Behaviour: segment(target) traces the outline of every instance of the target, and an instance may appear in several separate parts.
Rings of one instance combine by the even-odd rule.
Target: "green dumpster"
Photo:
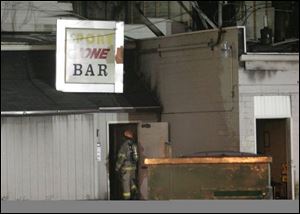
[[[272,199],[272,190],[270,180],[270,164],[272,161],[272,157],[262,156],[245,155],[225,156],[223,155],[215,156],[206,155],[201,157],[164,158],[160,158],[144,159],[144,165],[147,170],[147,178],[148,182],[147,193],[148,200],[161,200],[204,199]]]

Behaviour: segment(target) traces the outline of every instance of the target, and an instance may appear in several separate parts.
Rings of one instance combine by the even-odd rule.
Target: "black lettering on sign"
[[[103,71],[104,76],[107,76],[108,75],[107,70],[107,65],[103,64],[98,64],[99,70],[98,76],[103,76],[102,73]]]
[[[95,76],[94,69],[96,68],[93,68],[92,64],[88,64],[87,68],[84,67],[84,69],[82,64],[73,64],[74,68],[73,76],[82,76],[83,74],[83,68],[85,72],[84,76]],[[103,64],[98,64],[98,75],[96,76],[107,76],[108,74],[107,69],[107,65]]]
[[[91,76],[95,76],[93,70],[93,68],[91,64],[89,64],[89,65],[86,72],[85,76]],[[89,74],[90,72],[90,75]]]
[[[73,64],[74,68],[74,71],[73,76],[81,76],[82,74],[82,65],[80,64]]]

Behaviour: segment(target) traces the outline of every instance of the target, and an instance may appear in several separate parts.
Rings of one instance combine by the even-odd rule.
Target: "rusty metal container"
[[[208,155],[200,157],[168,158],[145,159],[144,163],[148,171],[148,187],[147,200],[194,199],[272,199],[272,190],[270,180],[270,164],[273,158],[265,156],[242,155],[228,156],[211,156]]]

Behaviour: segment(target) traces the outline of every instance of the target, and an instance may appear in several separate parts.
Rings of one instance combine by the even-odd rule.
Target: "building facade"
[[[272,172],[272,181],[274,189],[274,197],[281,198],[298,198],[299,168],[299,103],[299,53],[247,53],[243,28],[224,28],[222,33],[218,30],[212,30],[181,34],[163,38],[144,40],[139,43],[140,62],[139,60],[140,71],[151,84],[152,88],[156,90],[163,107],[161,118],[170,125],[170,138],[172,145],[173,153],[175,157],[206,151],[235,151],[269,155],[273,157]]]

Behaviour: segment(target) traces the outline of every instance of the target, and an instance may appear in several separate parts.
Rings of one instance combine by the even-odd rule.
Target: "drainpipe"
[[[223,3],[224,2],[220,1],[218,3],[218,25],[220,29],[222,26],[222,17],[223,19],[222,15],[222,11]]]
[[[257,40],[256,27],[256,1],[253,1],[253,30],[254,40]]]

